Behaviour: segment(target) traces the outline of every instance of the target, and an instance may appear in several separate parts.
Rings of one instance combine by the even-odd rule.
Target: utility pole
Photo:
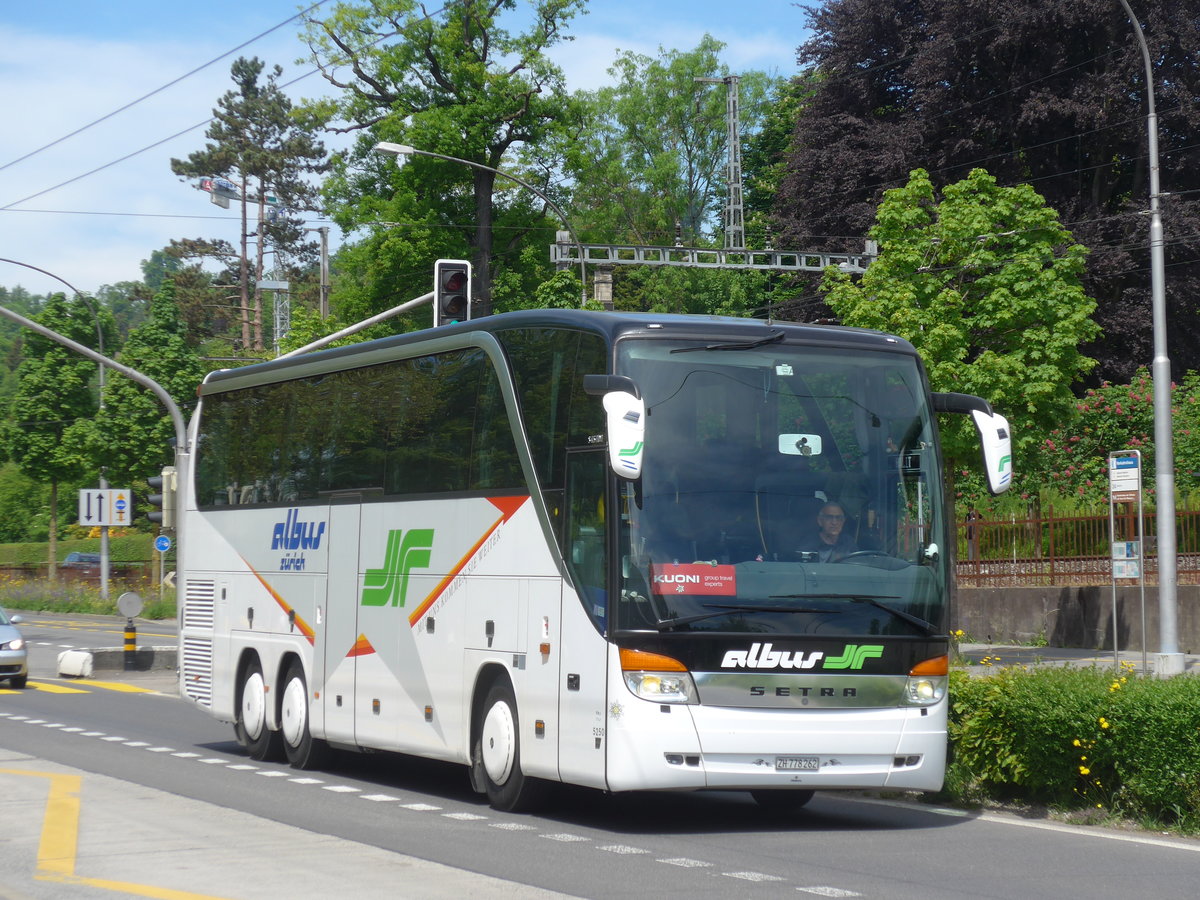
[[[724,247],[728,250],[745,250],[745,239],[740,131],[739,76],[730,75],[722,78],[695,77],[694,81],[707,84],[725,84],[727,97],[726,119],[727,129],[727,182],[728,192],[724,218]]]

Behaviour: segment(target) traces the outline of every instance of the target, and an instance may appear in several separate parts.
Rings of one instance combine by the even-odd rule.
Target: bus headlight
[[[946,693],[947,678],[933,677],[908,678],[906,686],[906,700],[909,705],[918,706],[929,706],[940,702]]]
[[[935,705],[945,697],[948,684],[948,656],[940,656],[923,661],[912,668],[907,679],[905,690],[905,700],[908,705],[921,707]]]
[[[693,704],[697,703],[697,695],[693,679],[683,664],[672,658],[656,654],[622,648],[620,654],[624,680],[631,692],[639,698],[658,703]]]

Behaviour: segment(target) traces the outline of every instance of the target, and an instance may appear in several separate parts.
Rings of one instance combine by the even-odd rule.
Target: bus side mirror
[[[629,480],[636,480],[641,475],[644,446],[644,431],[645,405],[642,399],[624,391],[613,391],[603,395],[603,405],[606,413],[608,446],[610,467],[618,475]]]
[[[606,425],[610,467],[618,475],[629,480],[636,480],[641,474],[644,445],[645,404],[636,383],[627,376],[600,374],[589,374],[583,376],[583,387],[588,394],[601,396],[606,415]]]
[[[985,473],[989,492],[996,496],[1010,488],[1013,474],[1010,429],[1006,418],[994,412],[985,399],[972,395],[948,392],[935,392],[930,395],[934,412],[971,415],[980,439]]]
[[[1004,492],[1010,487],[1013,473],[1009,425],[1005,417],[996,413],[987,413],[972,409],[971,414],[980,438],[984,469],[990,494],[997,495]]]

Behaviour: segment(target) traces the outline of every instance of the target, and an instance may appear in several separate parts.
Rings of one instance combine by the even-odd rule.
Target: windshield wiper
[[[770,599],[816,599],[820,598],[843,599],[858,603],[867,603],[892,615],[923,631],[928,636],[934,636],[938,631],[936,627],[927,621],[921,618],[882,602],[881,600],[897,600],[901,597],[894,595],[882,595],[878,597],[869,595],[834,593],[774,595]]]
[[[724,342],[699,346],[674,348],[668,352],[672,354],[703,350],[708,351],[741,350],[753,349],[760,346],[781,341],[785,338],[785,333],[777,332],[763,338],[751,341]]]
[[[705,608],[714,611],[660,620],[657,624],[658,631],[665,631],[682,625],[739,611],[752,612],[814,613],[830,611],[804,608],[740,604],[702,604]]]

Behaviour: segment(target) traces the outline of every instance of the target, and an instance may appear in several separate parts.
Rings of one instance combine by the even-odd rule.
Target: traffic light
[[[433,323],[435,327],[440,325],[468,321],[471,317],[471,264],[463,260],[440,259],[435,262],[435,281]]]
[[[153,522],[159,523],[162,529],[171,529],[175,528],[177,473],[176,467],[168,466],[163,468],[161,476],[153,476],[147,479],[148,487],[162,492],[151,494],[147,499],[149,503],[159,509],[148,513],[148,519]]]

